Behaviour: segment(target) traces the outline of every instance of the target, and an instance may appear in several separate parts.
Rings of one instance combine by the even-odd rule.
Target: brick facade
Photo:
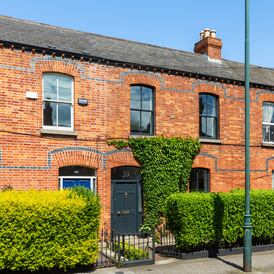
[[[86,166],[96,169],[97,183],[97,190],[103,205],[103,217],[105,222],[110,223],[111,177],[111,168],[125,165],[138,166],[130,151],[126,150],[119,151],[107,145],[106,140],[116,138],[128,138],[130,134],[130,85],[135,84],[148,85],[155,88],[155,135],[191,137],[199,137],[199,92],[219,95],[220,119],[219,125],[221,143],[203,143],[200,153],[195,159],[193,167],[209,168],[210,172],[210,191],[228,191],[234,188],[244,188],[244,87],[236,84],[199,79],[192,77],[171,75],[171,74],[83,61],[41,54],[3,47],[0,51],[0,186],[9,185],[17,189],[58,189],[58,169],[63,166],[74,165]],[[72,76],[74,80],[74,130],[78,136],[69,136],[41,134],[42,124],[42,77],[44,72],[53,72],[66,74]],[[270,189],[272,184],[272,170],[274,170],[274,159],[273,148],[262,146],[262,102],[267,101],[274,101],[273,91],[256,88],[251,88],[251,188]],[[26,98],[26,91],[37,92],[38,96],[36,100]],[[77,105],[78,98],[85,98],[89,100],[88,106]]]

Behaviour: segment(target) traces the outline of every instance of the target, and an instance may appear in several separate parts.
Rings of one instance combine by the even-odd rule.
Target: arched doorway
[[[76,166],[67,166],[59,168],[59,187],[60,189],[64,189],[73,187],[78,186],[83,186],[90,189],[95,192],[96,190],[96,175],[95,169],[89,168],[90,167]]]
[[[137,232],[142,222],[143,209],[142,202],[142,194],[141,173],[140,168],[131,166],[122,166],[111,169],[112,194],[111,209],[111,227],[115,232],[128,233],[133,232]]]

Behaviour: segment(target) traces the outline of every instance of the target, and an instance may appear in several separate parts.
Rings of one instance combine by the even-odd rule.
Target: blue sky
[[[223,58],[243,62],[244,58],[244,0],[146,0],[49,0],[45,1],[33,0],[0,0],[0,6],[1,14],[75,29],[148,43],[184,50],[193,52],[194,43],[198,41],[200,31],[206,27],[217,30],[217,36],[223,40]],[[274,44],[274,14],[274,0],[250,0],[250,23],[251,63],[261,66],[274,67],[274,54],[272,48]]]

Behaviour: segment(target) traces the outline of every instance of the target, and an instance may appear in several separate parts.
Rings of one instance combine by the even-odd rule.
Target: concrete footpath
[[[168,259],[158,260],[155,265],[143,266],[128,268],[108,268],[95,270],[93,273],[98,274],[136,274],[134,273],[142,274],[147,273],[156,274],[174,274],[179,273],[188,274],[193,274],[200,273],[204,274],[215,273],[219,274],[226,273],[244,273],[242,270],[242,260],[243,262],[242,254],[237,255],[233,255],[216,258],[209,258],[186,260],[181,260],[170,258]],[[274,274],[274,251],[269,251],[267,252],[259,252],[253,253],[253,273],[268,273]]]

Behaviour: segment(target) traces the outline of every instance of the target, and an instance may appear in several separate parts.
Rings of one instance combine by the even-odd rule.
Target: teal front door
[[[127,181],[128,182],[118,181],[112,182],[113,200],[113,207],[112,218],[113,216],[112,229],[115,231],[123,233],[136,232],[137,230],[137,214],[138,216],[137,207],[137,182],[133,182]]]
[[[137,232],[142,222],[142,201],[141,180],[139,168],[133,167],[120,167],[112,170],[112,188],[111,223],[111,227],[113,231],[123,233],[133,233]]]

